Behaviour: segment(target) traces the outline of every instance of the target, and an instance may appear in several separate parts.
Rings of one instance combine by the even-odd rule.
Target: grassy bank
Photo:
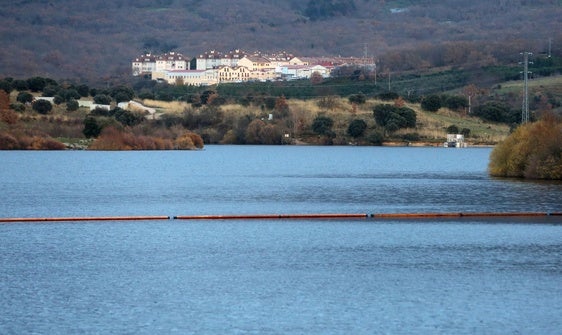
[[[332,96],[326,108],[325,98],[308,99],[304,100],[296,99],[287,99],[289,114],[278,119],[276,110],[264,110],[262,106],[251,105],[245,106],[238,104],[226,104],[216,108],[222,120],[259,119],[268,124],[279,126],[285,132],[289,133],[294,141],[300,143],[320,143],[319,135],[311,131],[311,125],[317,116],[326,116],[333,120],[332,130],[335,135],[335,144],[359,143],[368,144],[367,138],[369,131],[379,129],[373,117],[373,109],[375,105],[393,103],[391,102],[368,98],[364,104],[356,105],[350,103],[348,99]],[[455,125],[460,129],[465,128],[470,129],[470,135],[468,141],[475,144],[486,144],[493,145],[504,139],[509,132],[509,125],[485,122],[478,118],[444,108],[440,109],[436,112],[428,112],[421,109],[420,104],[411,103],[405,105],[416,112],[417,122],[416,128],[401,129],[393,133],[387,134],[386,141],[390,142],[403,141],[405,135],[415,133],[419,135],[419,142],[428,143],[441,143],[445,140],[448,126]],[[186,110],[193,115],[201,116],[206,109],[197,109],[185,102],[169,102],[150,100],[142,100],[143,105],[157,108],[161,118],[183,118]],[[352,120],[363,120],[368,125],[365,135],[359,138],[352,138],[347,135],[348,126]],[[215,133],[222,125],[199,126],[196,131],[203,134],[208,133]],[[210,142],[221,143],[222,138],[213,138]]]
[[[480,119],[442,108],[436,112],[423,111],[419,104],[408,102],[405,106],[415,111],[417,120],[415,128],[407,128],[392,132],[386,132],[376,124],[372,111],[376,105],[394,103],[370,98],[360,104],[353,104],[346,98],[332,96],[313,99],[285,99],[283,107],[265,108],[263,104],[244,105],[232,103],[216,106],[194,107],[186,102],[177,101],[169,102],[145,99],[140,103],[157,111],[154,115],[145,115],[146,119],[138,124],[125,125],[108,116],[95,116],[98,127],[112,127],[113,131],[98,134],[103,138],[97,141],[84,135],[85,119],[90,118],[91,112],[86,107],[70,112],[66,110],[65,104],[55,105],[48,115],[38,114],[28,105],[20,112],[10,112],[18,117],[11,125],[3,121],[0,125],[0,133],[4,134],[5,149],[38,149],[42,148],[34,138],[48,138],[48,148],[58,149],[62,147],[53,145],[53,141],[64,143],[68,148],[129,149],[149,149],[169,149],[175,147],[174,142],[186,132],[196,133],[204,139],[205,143],[264,144],[328,144],[345,145],[349,144],[372,145],[369,136],[374,132],[384,133],[384,142],[414,142],[437,146],[445,140],[448,126],[455,125],[460,129],[465,128],[470,129],[469,143],[493,145],[505,138],[509,132],[509,126],[502,124],[486,123]],[[319,115],[333,120],[329,135],[314,133],[312,125]],[[349,125],[356,120],[363,120],[367,129],[359,136],[353,137],[348,134]],[[129,134],[118,137],[114,131]],[[108,144],[112,139],[116,141],[116,146]]]
[[[22,149],[57,148],[53,141],[64,143],[70,148],[91,147],[104,128],[111,127],[124,135],[111,134],[111,138],[120,140],[128,148],[168,149],[178,146],[177,140],[187,133],[199,135],[206,144],[289,144],[382,145],[386,144],[440,145],[452,129],[463,130],[468,145],[494,145],[504,140],[520,119],[522,81],[511,81],[494,84],[489,90],[473,86],[472,112],[469,116],[467,105],[455,108],[441,107],[432,112],[422,109],[425,97],[410,97],[394,92],[370,95],[356,89],[372,85],[381,91],[381,85],[368,80],[336,84],[338,79],[326,81],[327,86],[306,84],[302,82],[229,84],[205,88],[165,86],[160,89],[177,91],[178,97],[164,100],[154,98],[163,92],[155,89],[147,99],[141,94],[133,99],[145,106],[149,111],[137,106],[128,111],[118,110],[113,98],[110,112],[91,111],[83,107],[70,111],[67,102],[56,104],[45,114],[34,110],[31,103],[16,102],[19,92],[14,89],[3,104],[0,130],[4,143],[3,148]],[[537,117],[543,112],[560,110],[562,91],[562,76],[532,79],[530,83],[531,109]],[[399,127],[391,127],[375,122],[374,109],[382,105],[406,108],[415,113],[415,120]],[[466,99],[465,86],[439,96],[445,107],[449,97]],[[423,83],[451,72],[429,76],[412,76],[411,81],[419,80]],[[327,88],[345,91],[347,95],[330,93]],[[319,128],[314,125],[319,118],[328,123]],[[108,97],[113,89],[97,92]],[[492,108],[492,112],[476,113],[480,109]],[[282,94],[287,89],[294,93],[287,97]],[[395,116],[394,121],[400,123],[403,116]],[[365,129],[350,128],[358,124]],[[491,122],[490,116],[502,121]],[[32,92],[36,98],[43,92]],[[403,77],[395,83],[404,82],[407,78]],[[82,99],[95,100],[94,95]],[[50,141],[38,141],[41,137]],[[299,93],[306,97],[298,98]],[[502,114],[493,114],[499,110]]]

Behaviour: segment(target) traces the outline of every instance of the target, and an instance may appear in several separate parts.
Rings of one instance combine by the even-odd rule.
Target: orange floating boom
[[[57,222],[80,221],[129,221],[152,220],[168,220],[171,218],[168,216],[113,216],[109,217],[56,217],[34,218],[0,218],[0,222],[8,223],[23,222]]]
[[[508,212],[502,213],[496,213],[484,212],[482,213],[461,213],[461,216],[466,217],[524,217],[543,216],[547,216],[548,214],[549,213],[533,212],[516,212],[512,213]]]
[[[465,213],[459,212],[457,213],[453,212],[451,213],[387,213],[371,214],[371,218],[399,219],[412,219],[435,218],[445,218],[480,217],[532,217],[551,216],[562,215],[562,213],[554,212],[556,213],[534,212],[505,212],[501,213],[495,212],[471,212]]]
[[[197,215],[175,216],[172,218],[180,220],[225,220],[248,219],[326,219],[349,218],[367,218],[369,214],[244,214],[242,215]]]
[[[270,219],[361,219],[365,218],[382,219],[417,219],[440,218],[461,218],[465,217],[469,218],[502,217],[533,217],[562,216],[562,212],[506,212],[502,213],[492,212],[471,212],[467,213],[457,212],[451,212],[447,213],[384,213],[368,214],[358,213],[331,213],[309,214],[250,214],[228,215],[194,215],[176,216],[172,217],[168,216],[119,216],[97,217],[47,217],[25,218],[0,218],[0,223],[33,222],[53,222],[106,221],[131,221],[154,220],[168,220],[172,219],[183,220],[226,220],[261,219],[265,220]]]
[[[371,218],[397,218],[401,219],[402,218],[406,219],[411,218],[413,219],[418,218],[427,218],[450,217],[458,217],[462,216],[461,213],[381,213],[379,214],[371,214]]]

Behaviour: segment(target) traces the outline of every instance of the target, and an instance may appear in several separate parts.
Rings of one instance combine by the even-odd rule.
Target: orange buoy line
[[[184,220],[226,220],[249,219],[326,219],[349,218],[367,218],[370,216],[367,214],[244,214],[240,215],[196,215],[174,216],[173,219]]]
[[[458,217],[462,216],[461,213],[381,213],[377,214],[371,214],[371,218],[390,218],[403,219],[427,218],[450,217]]]
[[[451,213],[389,213],[371,214],[371,218],[379,218],[383,219],[387,218],[392,219],[412,219],[435,218],[454,218],[471,217],[476,218],[483,217],[481,218],[490,217],[534,217],[557,216],[562,216],[562,212],[470,212],[466,213],[460,212],[453,212]]]
[[[493,217],[497,218],[524,217],[541,217],[562,216],[562,212],[470,212],[466,213],[460,212],[446,212],[442,213],[437,212],[433,213],[377,213],[373,214],[355,213],[329,213],[307,214],[244,214],[222,215],[202,215],[166,216],[119,216],[97,217],[68,217],[4,218],[0,218],[0,223],[33,222],[68,222],[72,221],[76,222],[85,221],[131,221],[154,220],[243,220],[260,219],[264,220],[275,219],[362,219],[370,218],[375,219],[403,219],[460,218],[480,218]]]
[[[168,216],[112,216],[108,217],[55,217],[33,218],[0,218],[0,222],[6,223],[25,222],[57,222],[80,221],[129,221],[152,220],[168,220],[171,218]]]
[[[510,212],[504,213],[485,212],[481,213],[461,213],[461,216],[466,217],[525,217],[542,216],[546,216],[550,215],[548,213],[536,212],[524,212],[508,213]]]

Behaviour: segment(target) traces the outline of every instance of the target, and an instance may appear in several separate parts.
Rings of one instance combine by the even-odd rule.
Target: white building
[[[200,55],[196,58],[196,70],[205,70],[218,68],[222,66],[234,67],[238,66],[238,61],[248,54],[238,49],[236,49],[224,54],[215,50],[208,51]]]
[[[141,75],[150,74],[156,70],[156,56],[148,53],[135,58],[132,62],[132,72],[133,76],[137,76]]]
[[[218,83],[218,78],[217,71],[213,69],[208,70],[171,70],[160,72],[153,72],[153,80],[161,80],[165,81],[170,84],[181,84],[186,85],[201,86],[212,85]]]
[[[154,71],[180,70],[189,70],[189,61],[182,54],[174,52],[170,52],[163,55],[158,56],[156,59],[156,66]]]
[[[151,74],[156,71],[179,70],[184,70],[189,69],[190,62],[180,53],[170,52],[162,55],[145,54],[134,59],[132,63],[132,74],[135,76]]]
[[[298,58],[288,52],[282,52],[271,54],[264,54],[260,52],[247,53],[239,49],[236,49],[224,54],[215,50],[207,51],[196,58],[196,70],[190,70],[190,61],[184,57],[181,53],[171,52],[161,55],[145,54],[135,59],[132,63],[132,71],[135,76],[147,74],[151,75],[153,80],[165,81],[171,84],[200,85],[211,85],[223,82],[232,82],[255,81],[309,79],[316,73],[325,78],[330,77],[333,68],[339,65],[357,63],[361,60],[364,64],[365,59],[354,58],[330,57],[312,58],[302,57]]]
[[[460,134],[447,134],[447,140],[448,141],[444,142],[444,147],[450,147],[463,148],[467,147],[467,143],[465,142],[464,135]]]
[[[285,80],[306,79],[310,79],[315,72],[319,74],[324,78],[330,77],[330,70],[324,66],[318,65],[308,66],[310,65],[284,65],[276,68],[276,71],[281,78]]]

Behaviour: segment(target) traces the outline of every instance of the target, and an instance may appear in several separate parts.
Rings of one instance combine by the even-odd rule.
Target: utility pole
[[[528,122],[529,120],[529,110],[528,87],[528,76],[529,72],[528,69],[529,61],[529,57],[533,54],[529,52],[522,52],[521,54],[523,55],[524,61],[523,60],[524,69],[523,73],[524,79],[524,93],[522,111],[522,118],[521,123],[524,124]]]
[[[377,83],[377,67],[374,56],[370,57],[369,58],[368,48],[368,44],[364,42],[363,58],[362,63],[366,72],[366,73],[370,74],[372,70],[373,72],[374,70],[374,80],[375,86]]]

